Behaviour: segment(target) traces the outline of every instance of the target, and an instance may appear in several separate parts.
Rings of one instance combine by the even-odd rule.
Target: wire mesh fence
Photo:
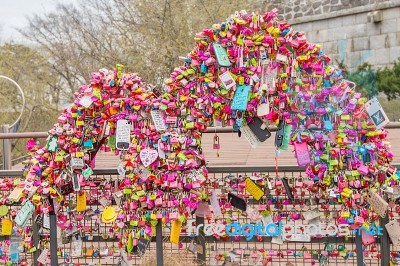
[[[171,262],[175,265],[301,265],[358,265],[360,258],[365,265],[382,265],[382,249],[387,246],[381,236],[374,236],[369,243],[362,243],[357,247],[361,249],[357,257],[356,232],[350,231],[348,236],[336,236],[335,228],[327,229],[327,224],[338,226],[341,222],[342,204],[328,199],[322,189],[320,197],[304,186],[306,180],[302,178],[303,170],[296,167],[281,167],[277,176],[274,167],[261,167],[237,168],[211,168],[206,191],[217,194],[222,215],[217,217],[212,216],[198,217],[193,213],[189,216],[187,225],[182,227],[179,244],[170,243],[171,228],[169,224],[163,226],[163,252],[166,265]],[[99,220],[107,199],[117,204],[111,196],[120,180],[116,170],[96,171],[84,188],[88,207],[85,212],[76,212],[77,194],[73,193],[66,198],[65,204],[59,207],[58,222],[67,221],[71,223],[66,227],[58,227],[57,246],[58,265],[118,265],[122,259],[129,265],[155,265],[157,250],[154,234],[152,239],[139,239],[139,243],[130,254],[121,248],[120,236],[129,232],[137,232],[135,226],[118,231],[116,224],[104,224]],[[37,235],[32,234],[32,226],[25,232],[17,232],[20,238],[19,243],[27,243],[19,248],[20,259],[17,265],[24,265],[24,260],[34,264],[33,254],[39,254],[44,250],[49,250],[50,240],[48,218],[44,218],[39,224],[41,227]],[[326,234],[319,234],[317,229],[313,238],[284,241],[279,237],[263,236],[254,231],[255,226],[265,218],[265,210],[272,223],[281,224],[280,230],[284,233],[294,229],[304,231],[313,224],[314,228],[323,228]],[[200,234],[196,234],[196,217],[198,222],[204,223],[203,228],[217,224],[231,224],[236,222],[241,225],[251,225],[244,235],[235,234],[220,236],[216,234],[204,235],[204,230],[199,230]],[[245,178],[261,175],[271,186],[265,185],[264,195],[258,202],[242,188]],[[247,206],[246,213],[233,207],[225,196],[229,193],[234,193],[245,199]],[[4,236],[0,246],[3,260],[10,259],[11,237]],[[390,245],[390,255],[392,262],[396,263],[400,253],[398,246]],[[18,177],[20,172],[14,172],[14,177],[8,174],[9,188],[1,192],[4,198],[12,190],[11,181]],[[290,198],[280,182],[283,176],[292,190]],[[313,221],[305,219],[310,210],[318,212],[318,219]],[[398,218],[398,211],[394,206],[388,213],[390,219]],[[38,242],[37,251],[32,248],[34,242]],[[19,206],[10,206],[11,211]],[[34,225],[39,223],[35,217]]]

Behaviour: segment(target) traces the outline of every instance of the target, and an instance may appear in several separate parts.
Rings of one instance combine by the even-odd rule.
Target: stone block
[[[346,15],[348,16],[343,16],[342,19],[342,25],[345,26],[350,25],[354,25],[355,23],[355,16],[353,15]]]
[[[384,20],[391,19],[395,19],[399,18],[400,14],[400,7],[395,7],[397,8],[390,8],[382,10],[383,14],[383,18]]]
[[[385,33],[396,32],[398,31],[398,24],[397,19],[384,19],[381,23],[381,33]]]
[[[380,23],[375,23],[369,22],[365,24],[366,26],[367,31],[368,35],[378,35],[382,34],[382,24]]]
[[[314,23],[310,22],[304,22],[306,23],[302,23],[294,25],[293,24],[293,29],[296,31],[301,31],[305,33],[307,37],[308,33],[312,31],[312,24]]]
[[[374,65],[384,65],[389,63],[390,61],[390,56],[389,49],[388,49],[382,48],[384,49],[380,49],[372,50],[372,51],[373,56],[371,57],[375,60]]]
[[[400,59],[400,46],[395,46],[397,47],[391,47],[389,50],[389,63],[393,63],[397,60]]]
[[[334,40],[345,39],[353,37],[364,37],[368,35],[366,31],[366,25],[364,24],[356,24],[358,25],[354,25],[344,26],[340,28],[334,29],[330,29],[330,34],[332,35],[332,39],[330,40]]]
[[[355,24],[363,24],[368,22],[368,12],[364,12],[366,13],[360,13],[352,15],[354,16]]]
[[[317,21],[313,21],[312,24],[312,30],[317,31],[317,30],[326,29],[328,28],[328,20],[319,20]]]
[[[328,27],[331,28],[340,28],[342,25],[342,17],[338,17],[334,18],[330,18],[328,21]]]
[[[370,37],[370,49],[378,49],[387,48],[388,46],[388,35],[386,34],[382,34],[380,35],[375,35]]]
[[[313,42],[322,43],[329,41],[333,41],[334,40],[332,34],[331,35],[332,30],[328,29],[325,29],[321,30],[315,31],[315,38],[312,40]]]
[[[395,32],[397,33],[390,33],[386,34],[388,35],[388,45],[389,47],[400,46],[400,32]]]
[[[338,45],[336,41],[328,41],[330,42],[326,42],[322,43],[322,48],[324,51],[324,53],[329,55],[333,54],[337,54],[338,52]]]
[[[355,37],[357,38],[352,38],[352,51],[359,51],[370,50],[370,41],[369,37]]]

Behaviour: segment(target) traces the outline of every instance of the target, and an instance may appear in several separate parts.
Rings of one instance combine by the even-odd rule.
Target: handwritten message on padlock
[[[245,111],[247,107],[248,102],[248,98],[251,87],[252,86],[240,86],[236,89],[234,97],[232,101],[232,107],[231,105],[232,110]]]
[[[156,161],[158,157],[158,153],[157,150],[146,148],[140,151],[140,159],[142,163],[145,167],[147,167]]]

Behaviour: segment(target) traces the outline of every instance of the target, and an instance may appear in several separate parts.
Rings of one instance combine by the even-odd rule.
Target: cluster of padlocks
[[[395,187],[398,182],[396,170],[390,163],[393,157],[383,126],[388,122],[376,99],[368,101],[355,91],[353,84],[343,79],[341,71],[330,65],[330,58],[322,53],[321,46],[307,41],[303,32],[296,31],[287,23],[278,21],[275,9],[264,14],[236,12],[225,22],[204,30],[195,36],[195,48],[188,54],[183,65],[175,68],[161,90],[145,82],[136,73],[124,73],[123,66],[117,65],[115,70],[102,69],[91,74],[91,83],[78,88],[74,103],[61,114],[51,130],[46,147],[35,147],[26,168],[23,181],[16,184],[7,202],[22,203],[22,207],[10,220],[15,232],[22,232],[31,216],[35,213],[42,226],[49,213],[56,212],[58,228],[69,235],[78,234],[85,230],[85,220],[94,219],[98,223],[110,224],[112,228],[108,233],[119,239],[120,245],[128,253],[132,252],[140,239],[153,237],[157,222],[172,224],[171,241],[177,243],[188,218],[195,210],[211,200],[211,212],[206,213],[215,220],[226,209],[238,209],[247,214],[275,223],[281,221],[274,214],[274,208],[287,202],[294,203],[304,189],[309,191],[317,201],[324,202],[325,209],[329,214],[329,205],[340,204],[341,210],[331,221],[338,225],[347,224],[353,229],[375,227],[379,217],[385,216],[388,208],[387,196],[392,204],[399,193]],[[304,165],[306,176],[289,182],[282,176],[261,176],[239,180],[235,191],[209,190],[205,185],[209,180],[201,145],[202,133],[210,126],[232,126],[234,131],[248,140],[254,148],[270,137],[269,125],[278,126],[274,144],[277,150],[287,150],[293,145],[299,167]],[[119,181],[95,182],[93,172],[95,155],[99,149],[109,149],[120,157],[118,169]],[[312,209],[302,214],[294,212],[290,219],[311,223],[319,219],[320,212]],[[259,201],[259,209],[247,210],[244,193]],[[268,191],[284,195],[284,199],[266,200]],[[96,199],[103,207],[96,212],[89,212],[89,206]],[[101,191],[99,198],[86,193],[86,189]],[[75,202],[66,203],[65,198],[73,194]],[[398,224],[392,223],[393,228],[399,228]]]

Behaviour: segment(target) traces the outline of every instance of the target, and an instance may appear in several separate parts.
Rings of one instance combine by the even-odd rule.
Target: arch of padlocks
[[[135,73],[126,73],[120,64],[113,70],[102,69],[92,73],[90,83],[79,88],[72,105],[64,110],[51,130],[45,147],[36,147],[31,150],[31,159],[25,170],[22,188],[9,196],[7,200],[22,203],[22,208],[17,212],[7,228],[3,220],[2,227],[10,236],[12,229],[24,229],[33,213],[42,218],[52,211],[56,212],[58,230],[73,236],[86,230],[84,221],[93,218],[96,223],[109,225],[108,234],[117,239],[124,253],[133,254],[142,239],[150,239],[154,234],[156,224],[161,221],[171,228],[170,242],[179,244],[181,234],[193,225],[186,222],[200,206],[215,224],[225,211],[234,210],[264,224],[278,225],[281,220],[275,213],[280,200],[267,201],[268,191],[277,191],[284,196],[286,203],[295,204],[301,190],[305,190],[318,200],[322,199],[329,217],[330,205],[338,206],[338,213],[330,222],[340,229],[335,236],[361,228],[365,247],[372,244],[376,235],[367,233],[378,229],[379,217],[385,217],[388,207],[386,196],[387,188],[398,183],[397,171],[390,163],[393,157],[384,127],[387,119],[375,98],[369,101],[354,90],[353,84],[343,79],[341,71],[331,65],[330,58],[324,54],[320,45],[309,43],[303,32],[294,30],[288,23],[278,21],[276,9],[263,14],[241,11],[234,14],[225,22],[217,24],[196,34],[194,49],[187,55],[183,64],[174,70],[161,89],[145,82]],[[264,141],[274,141],[277,152],[293,151],[299,165],[306,169],[301,178],[289,180],[280,175],[277,167],[277,176],[257,174],[244,175],[237,188],[228,193],[210,189],[207,169],[201,146],[202,133],[210,126],[230,126],[254,148]],[[92,174],[97,150],[109,150],[119,156],[118,181],[112,180],[97,182]],[[277,241],[309,241],[319,234],[301,234],[293,227],[289,230],[283,225],[282,234],[269,234]],[[301,213],[292,211],[289,221],[302,221],[310,226],[320,215],[318,210],[311,208]],[[321,264],[336,252],[342,256],[348,256],[351,251],[328,246],[317,256]],[[274,260],[275,253],[260,251],[257,257],[266,265]],[[235,241],[243,236],[231,229],[215,235],[216,239],[228,236]],[[89,206],[96,199],[102,207],[94,211]],[[270,125],[278,127],[275,136],[271,138]],[[258,206],[249,208],[246,204],[251,198]],[[74,261],[74,256],[70,253],[62,255],[69,261]],[[303,250],[300,254],[305,258],[312,255]],[[276,150],[269,150],[270,156],[275,156]],[[107,257],[108,251],[97,255]],[[77,238],[66,240],[76,242]]]

